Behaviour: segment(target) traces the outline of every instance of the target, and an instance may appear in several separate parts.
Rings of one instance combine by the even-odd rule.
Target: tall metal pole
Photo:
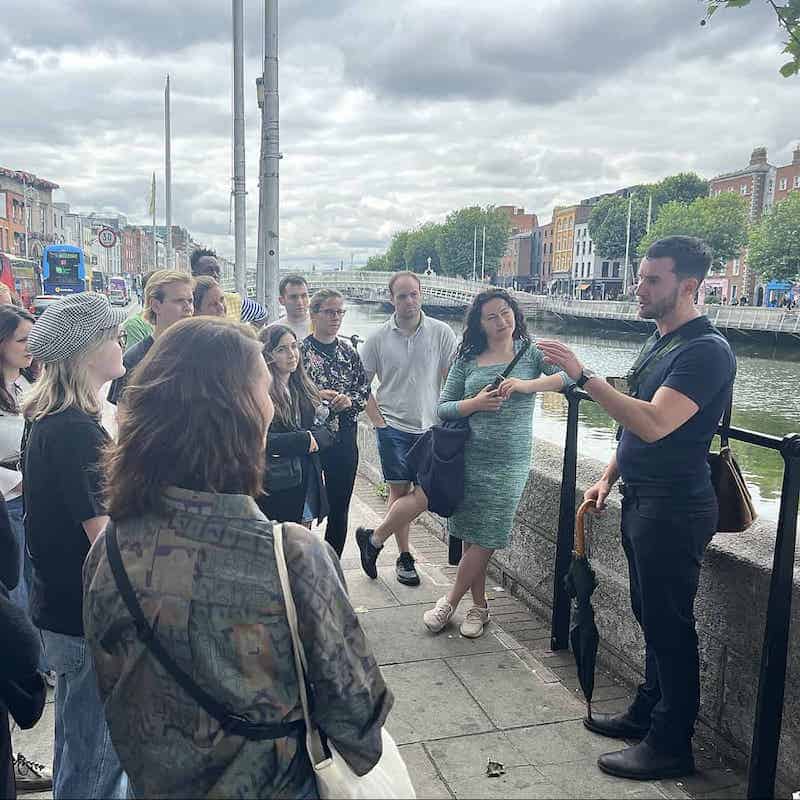
[[[477,281],[477,224],[474,228],[473,258],[473,276],[472,274],[473,281]]]
[[[482,282],[485,278],[485,260],[486,238],[486,225],[484,225],[483,228],[482,256],[482,265],[481,276]]]
[[[632,193],[629,197],[629,201],[627,217],[626,234],[625,258],[624,265],[623,290],[623,297],[627,295],[628,281],[628,270],[630,241],[631,223],[632,209],[632,202],[633,196]]]
[[[240,296],[246,296],[246,202],[245,167],[245,127],[244,104],[244,17],[243,0],[232,0],[233,24],[234,125],[234,176],[233,183],[235,226],[235,287]]]
[[[276,319],[278,315],[279,249],[279,161],[281,157],[279,150],[278,56],[278,0],[265,0],[265,55],[263,84],[264,104],[262,115],[261,168],[261,204],[259,216],[259,243],[263,251],[262,277],[258,280],[258,287],[265,292],[256,299],[269,309],[270,319]]]
[[[171,269],[172,244],[171,237],[172,213],[171,184],[171,127],[170,104],[170,78],[167,74],[165,93],[165,187],[166,191],[165,202],[166,231],[165,246],[165,269]]]

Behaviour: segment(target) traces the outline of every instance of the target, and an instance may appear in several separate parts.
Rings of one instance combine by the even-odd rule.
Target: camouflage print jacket
[[[273,549],[272,526],[249,496],[202,493],[172,488],[164,493],[165,513],[117,523],[116,530],[124,565],[145,614],[165,648],[194,681],[228,707],[256,722],[289,722],[302,718],[290,634]],[[137,797],[235,797],[288,798],[316,796],[303,736],[258,742],[229,735],[174,682],[136,636],[134,624],[118,592],[106,558],[105,539],[101,535],[93,547],[84,566],[84,621],[113,742]],[[308,659],[315,720],[358,774],[368,772],[381,756],[381,729],[393,701],[350,603],[339,564],[330,548],[300,525],[286,525],[285,550],[302,639]]]

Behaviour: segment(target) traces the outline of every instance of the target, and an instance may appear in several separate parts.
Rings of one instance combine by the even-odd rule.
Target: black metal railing
[[[782,438],[731,426],[729,438],[778,452],[784,460],[784,471],[776,538],[767,608],[748,776],[748,799],[774,798],[778,751],[781,731],[788,650],[800,487],[800,434],[790,434]],[[570,599],[564,587],[564,580],[570,565],[574,540],[578,438],[578,416],[580,401],[592,399],[586,392],[573,388],[565,392],[568,406],[555,563],[551,628],[551,650],[568,649],[570,617]]]

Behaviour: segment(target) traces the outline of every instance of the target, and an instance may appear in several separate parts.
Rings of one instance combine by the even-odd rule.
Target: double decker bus
[[[104,272],[97,269],[91,269],[91,290],[99,293],[108,294],[108,279]]]
[[[80,248],[72,245],[58,244],[45,247],[42,257],[42,277],[44,294],[58,296],[85,291],[87,277],[83,252]]]
[[[31,310],[33,306],[33,299],[42,292],[39,274],[39,266],[36,261],[8,253],[0,253],[0,281],[16,294],[26,309]]]

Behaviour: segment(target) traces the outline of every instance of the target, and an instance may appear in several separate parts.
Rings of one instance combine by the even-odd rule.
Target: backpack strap
[[[256,723],[239,714],[232,712],[196,683],[172,658],[157,638],[154,630],[147,621],[123,565],[116,535],[116,529],[111,525],[105,532],[106,553],[116,585],[135,624],[138,637],[156,659],[182,689],[212,717],[216,719],[227,734],[257,741],[269,740],[301,735],[305,729],[305,721],[301,719],[290,723]]]

